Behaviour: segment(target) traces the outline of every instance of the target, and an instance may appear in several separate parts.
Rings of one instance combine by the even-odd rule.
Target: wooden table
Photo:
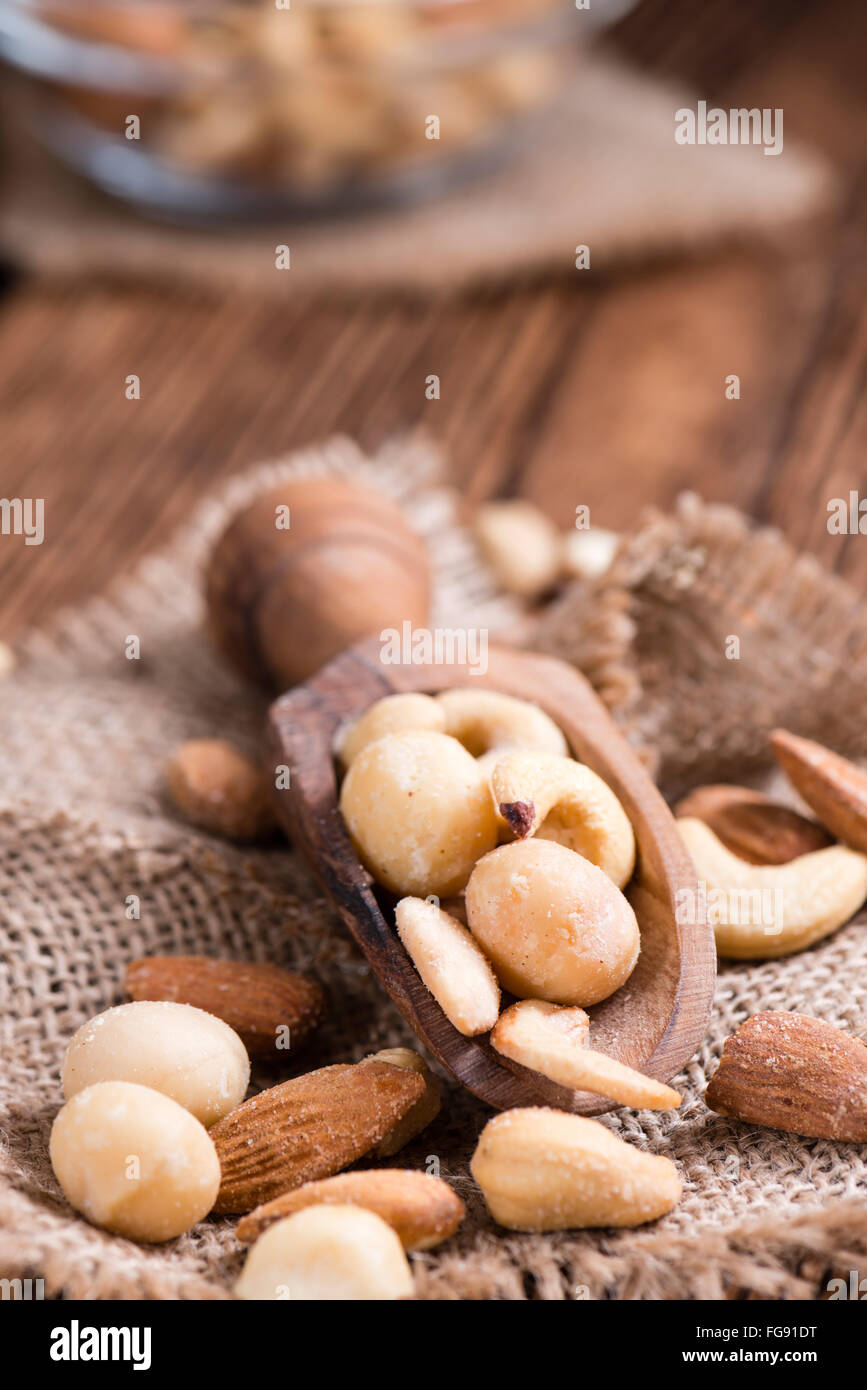
[[[762,521],[771,522],[861,586],[867,579],[867,538],[827,534],[827,500],[865,487],[867,419],[867,7],[855,0],[645,0],[610,41],[649,70],[677,74],[718,104],[784,107],[786,140],[802,137],[822,148],[841,172],[847,193],[841,213],[818,239],[776,252],[744,248],[700,260],[421,305],[376,298],[274,309],[238,300],[216,302],[146,289],[52,289],[22,280],[8,284],[0,310],[0,492],[7,497],[44,497],[51,514],[50,538],[40,549],[0,535],[0,635],[7,638],[59,605],[101,588],[110,577],[163,540],[214,478],[339,431],[372,446],[394,431],[425,427],[444,444],[454,476],[472,498],[523,493],[565,523],[583,501],[598,524],[625,528],[647,502],[667,508],[683,488],[737,504]],[[130,404],[118,384],[134,370],[146,385],[146,400]],[[723,380],[732,371],[742,378],[741,400],[725,399]],[[442,400],[425,400],[425,376],[441,375]]]

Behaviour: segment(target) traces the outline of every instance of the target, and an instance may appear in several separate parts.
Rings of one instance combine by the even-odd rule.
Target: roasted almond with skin
[[[719,1066],[706,1091],[706,1105],[722,1115],[805,1136],[863,1143],[867,1141],[867,1046],[857,1038],[824,1021],[796,1013],[773,1011],[752,1016],[726,1041]]]
[[[408,1048],[393,1048],[380,1051],[362,1060],[382,1062],[414,1071],[424,1079],[425,1091],[419,1099],[377,1146],[373,1151],[373,1156],[384,1158],[393,1156],[403,1148],[435,1119],[441,1108],[441,1094],[438,1082],[424,1060],[419,1054]]]
[[[215,1208],[216,1212],[246,1212],[308,1182],[337,1173],[371,1151],[425,1093],[425,1079],[415,1070],[372,1061],[353,1065],[335,1065],[313,1071],[259,1093],[225,1117],[209,1131],[221,1163],[222,1181]]]
[[[727,849],[745,861],[759,865],[783,864],[804,854],[830,846],[834,841],[823,827],[756,790],[725,784],[712,784],[697,788],[676,804],[675,813],[678,818],[696,818],[708,825]]]
[[[867,774],[850,761],[818,743],[778,729],[772,734],[771,743],[778,762],[799,794],[824,825],[840,840],[852,848],[867,853]]]
[[[166,766],[166,777],[172,800],[185,819],[212,834],[243,842],[271,837],[277,830],[277,819],[271,803],[272,793],[262,770],[248,757],[230,743],[219,739],[189,740],[176,748]]]
[[[202,956],[151,956],[132,961],[125,972],[125,990],[132,1000],[166,1000],[193,1005],[225,1021],[239,1034],[250,1056],[259,1060],[285,1059],[306,1041],[323,1016],[326,1004],[325,993],[314,979],[270,965],[220,960]]]
[[[465,1214],[464,1203],[442,1179],[417,1170],[380,1169],[346,1173],[308,1184],[255,1209],[238,1224],[235,1235],[243,1243],[252,1243],[274,1222],[306,1207],[323,1204],[357,1205],[374,1212],[395,1230],[406,1250],[424,1250],[434,1247],[455,1233]]]

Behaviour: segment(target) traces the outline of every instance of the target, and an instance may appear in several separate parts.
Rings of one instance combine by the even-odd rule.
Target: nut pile
[[[635,866],[635,838],[628,817],[611,789],[588,768],[571,759],[563,733],[540,708],[504,694],[461,688],[436,695],[396,694],[377,702],[337,736],[335,750],[345,772],[339,804],[359,858],[377,882],[400,897],[394,914],[399,937],[422,980],[455,1028],[467,1037],[489,1033],[491,1045],[505,1057],[571,1089],[589,1090],[635,1106],[663,1109],[679,1106],[680,1094],[588,1045],[590,1023],[584,1008],[614,994],[634,971],[641,945],[635,915],[623,892]],[[528,1109],[489,1123],[482,1136],[472,1168],[496,1220],[515,1229],[540,1230],[595,1224],[637,1224],[670,1209],[681,1191],[672,1163],[633,1151],[597,1123],[552,1111]],[[502,1011],[501,989],[518,999]],[[621,1178],[632,1196],[620,1203]]]
[[[185,6],[158,6],[138,0],[126,6],[68,7],[39,2],[38,10],[61,33],[119,48],[140,59],[142,89],[116,94],[106,81],[101,90],[66,83],[62,94],[81,116],[117,136],[129,111],[142,112],[142,138],[149,150],[181,170],[260,188],[288,188],[311,194],[379,178],[488,143],[512,117],[546,104],[569,65],[569,50],[543,25],[547,15],[556,20],[557,0],[512,0],[507,8],[461,2],[383,4],[381,0],[300,0],[277,7],[272,0],[211,6],[205,15]],[[152,70],[160,75],[159,84],[147,83]]]
[[[607,998],[626,981],[636,965],[640,942],[635,915],[622,891],[636,863],[634,832],[621,804],[601,778],[570,757],[562,732],[539,707],[500,693],[462,688],[431,696],[403,693],[385,697],[337,736],[336,751],[346,770],[340,797],[341,811],[360,859],[378,883],[399,896],[395,918],[400,938],[429,990],[458,1030],[468,1036],[488,1032],[499,1019],[501,987],[519,998],[564,1007],[569,1013]],[[562,1029],[557,1044],[583,1050],[587,1039]],[[535,1069],[546,1073],[537,1036]],[[521,1031],[512,1031],[510,1047],[520,1048]],[[449,912],[441,900],[458,897]]]
[[[465,1214],[463,1202],[437,1174],[388,1166],[361,1167],[390,1160],[438,1117],[441,1088],[421,1056],[405,1047],[377,1052],[353,1064],[326,1065],[248,1095],[251,1058],[273,1064],[311,1039],[326,1011],[325,993],[313,979],[265,965],[166,955],[130,962],[126,976],[127,1002],[84,1023],[70,1040],[61,1068],[65,1103],[53,1125],[49,1152],[58,1182],[75,1210],[110,1232],[142,1242],[170,1241],[212,1213],[240,1215],[236,1239],[250,1248],[235,1294],[242,1299],[396,1300],[414,1295],[410,1253],[427,1250],[454,1236]],[[334,750],[344,772],[340,806],[359,856],[376,881],[397,895],[396,930],[422,980],[453,1025],[465,1036],[487,1035],[501,1056],[570,1089],[592,1091],[634,1108],[673,1109],[679,1092],[592,1048],[587,1008],[618,990],[634,969],[640,945],[636,918],[623,892],[636,862],[631,823],[609,787],[570,756],[563,734],[541,709],[501,694],[460,689],[436,695],[395,695],[380,701],[338,734]],[[867,891],[867,780],[856,768],[815,745],[780,731],[773,742],[793,781],[827,828],[742,788],[701,787],[682,803],[681,829],[703,873],[730,889],[771,879],[784,886],[782,930],[761,943],[738,923],[716,921],[720,951],[748,956],[784,954],[817,940],[857,910]],[[662,1217],[681,1199],[681,1181],[671,1159],[639,1150],[593,1120],[542,1107],[497,1114],[482,1130],[470,1167],[495,1222],[529,1232],[638,1225]],[[710,1109],[737,1120],[840,1142],[867,1142],[867,1046],[822,1020],[781,1011],[756,1014],[729,1038],[705,1098]],[[259,805],[260,783],[244,774],[232,784]],[[233,796],[220,806],[219,828],[225,833]],[[216,769],[237,768],[220,754]]]
[[[723,785],[699,787],[677,805],[678,825],[707,896],[708,917],[714,927],[719,955],[737,959],[764,959],[785,956],[813,945],[850,920],[867,899],[867,775],[849,761],[813,742],[778,729],[772,736],[771,745],[784,772],[821,824],[748,789]]]

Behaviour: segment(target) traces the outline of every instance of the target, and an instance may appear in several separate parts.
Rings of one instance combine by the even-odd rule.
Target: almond
[[[482,1132],[470,1166],[494,1220],[510,1229],[536,1232],[593,1227],[632,1227],[657,1218],[673,1208],[681,1196],[681,1186],[674,1163],[666,1157],[644,1153],[621,1140],[596,1121],[550,1109],[511,1109],[489,1121]]]
[[[438,1082],[421,1056],[409,1048],[392,1048],[378,1052],[363,1060],[382,1062],[412,1070],[421,1075],[425,1083],[425,1091],[419,1099],[375,1148],[373,1152],[374,1156],[384,1158],[393,1156],[432,1122],[441,1110],[441,1095]]]
[[[201,956],[152,956],[130,962],[125,973],[125,990],[131,999],[169,1001],[190,1004],[227,1022],[241,1038],[250,1056],[257,1059],[279,1059],[302,1044],[322,1019],[326,1002],[323,989],[311,978],[270,965],[219,960]]]
[[[166,766],[168,788],[177,810],[191,823],[213,834],[244,842],[272,836],[277,828],[276,815],[271,803],[272,792],[261,769],[247,756],[228,742],[218,739],[189,740],[176,748]]]
[[[771,742],[777,760],[799,794],[827,828],[840,840],[856,850],[867,853],[867,774],[850,761],[817,743],[782,730],[777,730],[772,734]]]
[[[235,1235],[243,1243],[252,1243],[274,1222],[305,1207],[322,1204],[344,1204],[361,1206],[377,1214],[394,1229],[407,1250],[429,1249],[450,1237],[458,1227],[465,1213],[464,1203],[442,1179],[417,1170],[381,1169],[346,1173],[307,1184],[255,1209],[238,1224]]]
[[[785,806],[775,802],[759,791],[726,784],[713,784],[696,788],[675,806],[677,818],[696,818],[708,825],[727,849],[745,861],[759,865],[782,864],[807,853],[830,846],[833,842],[823,827]]]
[[[215,1208],[216,1212],[245,1212],[305,1183],[340,1171],[376,1147],[425,1092],[424,1078],[416,1071],[375,1061],[351,1065],[334,1065],[305,1074],[259,1093],[225,1117],[209,1130],[221,1163],[222,1181]]]
[[[719,1067],[706,1091],[706,1105],[723,1115],[805,1136],[867,1143],[867,1046],[857,1038],[821,1020],[795,1013],[775,1011],[759,1013],[748,1020],[725,1043]]]

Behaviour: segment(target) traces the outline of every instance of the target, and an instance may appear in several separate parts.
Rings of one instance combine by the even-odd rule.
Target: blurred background
[[[598,526],[624,530],[648,503],[666,509],[685,488],[744,509],[861,586],[867,581],[867,546],[860,535],[829,535],[827,501],[864,488],[867,433],[867,8],[857,0],[658,0],[575,6],[568,0],[384,0],[205,3],[0,0],[3,101],[0,332],[0,495],[45,499],[45,545],[0,535],[0,637],[7,641],[60,605],[96,591],[167,537],[217,478],[340,432],[372,450],[392,435],[424,430],[442,446],[447,473],[472,503],[495,496],[526,496],[564,527],[583,503]],[[698,103],[784,111],[783,154],[677,147],[675,110]]]

